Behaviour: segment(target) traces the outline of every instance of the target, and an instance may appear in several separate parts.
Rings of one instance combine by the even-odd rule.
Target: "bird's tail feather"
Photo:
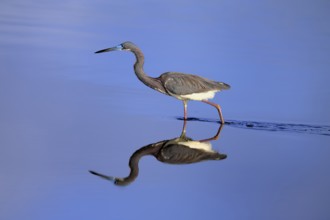
[[[220,86],[220,89],[223,90],[227,90],[231,88],[232,87],[228,84],[222,82],[218,82]]]

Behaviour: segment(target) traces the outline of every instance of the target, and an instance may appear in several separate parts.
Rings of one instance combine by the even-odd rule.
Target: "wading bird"
[[[199,140],[194,141],[194,140],[186,136],[186,120],[184,122],[183,128],[180,137],[175,138],[161,141],[147,145],[139,149],[132,154],[129,160],[129,165],[130,171],[129,175],[124,178],[105,175],[94,171],[89,171],[90,173],[112,182],[117,185],[122,186],[127,185],[131,183],[138,177],[139,173],[139,163],[142,157],[150,155],[155,157],[158,161],[169,164],[174,164],[178,165],[183,164],[190,164],[210,160],[222,160],[227,158],[227,155],[215,151],[212,147],[211,141],[217,140],[224,125],[220,123],[220,126],[215,136],[207,139]]]
[[[231,87],[227,84],[222,82],[218,82],[201,77],[196,75],[179,73],[177,72],[168,72],[164,73],[156,78],[151,77],[145,74],[143,69],[144,61],[144,56],[141,50],[135,45],[131,42],[125,42],[117,46],[101,50],[94,53],[100,53],[114,51],[130,51],[136,56],[136,61],[134,65],[134,69],[135,73],[139,80],[149,87],[167,95],[172,96],[178,99],[183,101],[184,109],[184,119],[187,119],[187,101],[194,100],[201,101],[210,105],[216,108],[219,114],[222,125],[224,122],[220,105],[213,103],[207,100],[213,98],[216,92],[229,89]]]

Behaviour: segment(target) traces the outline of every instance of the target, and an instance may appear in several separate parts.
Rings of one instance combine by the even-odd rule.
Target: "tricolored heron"
[[[224,121],[220,105],[213,103],[207,100],[213,98],[216,92],[229,89],[230,87],[228,84],[207,79],[196,75],[179,73],[177,72],[167,72],[163,74],[156,78],[151,77],[146,75],[143,69],[144,61],[144,56],[141,50],[135,45],[131,42],[125,42],[117,46],[97,51],[96,53],[125,50],[126,51],[131,51],[135,55],[136,59],[134,66],[134,70],[139,80],[149,87],[167,95],[172,96],[178,99],[183,101],[184,107],[184,119],[187,119],[187,100],[195,100],[204,102],[213,106],[217,109],[220,117],[221,122],[223,125]]]
[[[175,138],[161,141],[147,145],[135,151],[131,156],[129,160],[129,165],[130,171],[129,175],[124,178],[105,175],[94,171],[88,171],[91,173],[104,179],[109,180],[113,182],[117,185],[123,186],[127,185],[131,183],[138,177],[139,171],[139,163],[140,159],[144,156],[150,155],[155,157],[158,161],[169,164],[188,164],[195,163],[208,160],[222,160],[228,157],[227,155],[218,152],[212,149],[210,141],[218,139],[222,128],[225,125],[221,124],[215,136],[210,138],[201,140],[195,141],[190,138],[186,136],[186,124],[185,122],[180,137]]]

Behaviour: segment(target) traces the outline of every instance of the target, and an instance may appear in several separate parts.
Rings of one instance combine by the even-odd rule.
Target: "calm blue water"
[[[53,3],[41,1],[28,2],[14,0],[3,2],[0,11],[0,104],[0,219],[156,219],[229,219],[329,219],[330,187],[329,163],[330,143],[330,89],[329,85],[330,3],[323,1],[220,1],[193,2],[189,1],[167,1],[163,3],[152,1],[69,1]],[[122,178],[129,174],[128,162],[131,155],[143,146],[179,137],[183,126],[183,107],[181,102],[151,90],[138,81],[132,70],[134,56],[126,52],[94,54],[97,50],[117,45],[126,40],[134,41],[144,51],[146,59],[145,71],[153,77],[170,70],[197,74],[230,84],[233,89],[219,93],[213,101],[221,104],[226,122],[218,139],[210,142],[214,150],[227,155],[227,159],[182,165],[173,165],[160,162],[150,155],[140,159],[138,177],[127,186],[121,187],[90,174],[89,170]],[[217,133],[219,126],[216,109],[201,103],[192,101],[188,106],[187,136],[195,140],[211,138]]]

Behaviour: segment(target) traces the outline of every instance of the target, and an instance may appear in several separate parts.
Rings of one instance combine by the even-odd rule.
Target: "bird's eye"
[[[125,44],[120,44],[120,45],[122,48],[122,50],[129,50],[123,45]]]

